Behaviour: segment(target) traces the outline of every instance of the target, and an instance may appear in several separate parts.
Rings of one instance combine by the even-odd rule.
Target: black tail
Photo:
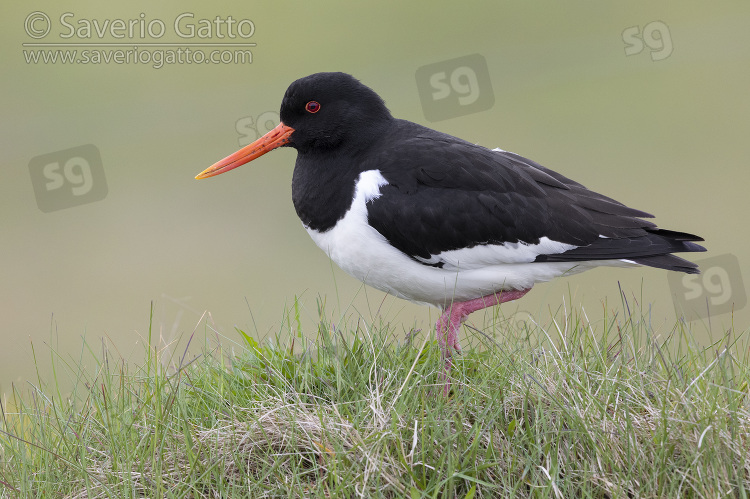
[[[549,255],[539,255],[534,261],[541,262],[566,262],[606,260],[625,260],[644,265],[669,270],[691,273],[699,273],[698,266],[691,262],[671,254],[674,253],[707,251],[703,247],[692,241],[704,241],[700,237],[692,234],[661,229],[653,227],[644,227],[641,235],[624,237],[600,238],[590,244],[572,249],[562,253]]]
[[[670,245],[669,253],[650,256],[646,256],[632,259],[633,262],[644,265],[669,270],[683,272],[690,274],[698,274],[700,271],[695,263],[689,261],[671,254],[674,252],[703,252],[707,250],[702,246],[694,243],[693,241],[705,241],[700,237],[692,234],[662,229],[655,228],[651,229],[646,229],[650,234],[651,238],[657,237]]]

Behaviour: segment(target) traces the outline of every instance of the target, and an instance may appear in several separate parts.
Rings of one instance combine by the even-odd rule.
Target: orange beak
[[[224,173],[247,163],[263,155],[272,150],[289,142],[294,129],[283,124],[279,123],[280,124],[257,140],[245,147],[221,160],[203,171],[194,178],[201,179],[210,177]]]

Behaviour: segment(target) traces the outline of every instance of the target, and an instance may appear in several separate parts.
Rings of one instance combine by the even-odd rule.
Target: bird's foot
[[[437,322],[436,327],[438,341],[444,361],[444,369],[441,378],[444,385],[443,390],[444,396],[448,396],[451,385],[450,374],[452,366],[452,356],[454,351],[460,355],[461,349],[458,339],[458,333],[461,326],[466,317],[461,315],[461,308],[454,306],[448,308],[441,316]]]
[[[452,355],[454,351],[460,354],[461,350],[458,335],[461,325],[471,313],[488,307],[521,298],[532,288],[520,290],[510,290],[463,302],[454,303],[445,309],[436,324],[437,339],[444,359],[444,372],[442,377],[444,382],[444,395],[448,395],[451,386],[450,375],[452,364]]]

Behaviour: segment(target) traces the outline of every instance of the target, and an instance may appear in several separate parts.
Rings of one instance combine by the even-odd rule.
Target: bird
[[[645,266],[692,274],[700,272],[697,265],[672,253],[706,251],[698,235],[659,228],[648,219],[654,215],[629,207],[518,154],[500,149],[491,149],[394,116],[378,93],[345,72],[319,72],[291,82],[281,102],[279,124],[259,139],[202,171],[196,178],[203,179],[227,172],[280,147],[291,147],[298,152],[292,176],[292,199],[297,215],[314,242],[345,272],[374,288],[415,303],[437,307],[442,312],[436,324],[436,336],[444,361],[444,373],[450,373],[453,354],[462,352],[458,337],[462,324],[472,312],[521,298],[536,284],[602,266],[630,267]]]

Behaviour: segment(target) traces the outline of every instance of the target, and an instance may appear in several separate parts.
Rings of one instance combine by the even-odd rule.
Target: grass
[[[309,336],[281,331],[273,341],[259,343],[238,329],[242,350],[218,342],[191,362],[149,347],[146,362],[132,367],[106,350],[94,356],[97,367],[90,372],[80,367],[84,362],[56,358],[55,376],[71,375],[76,382],[71,395],[63,396],[55,383],[24,391],[16,388],[3,405],[0,428],[0,497],[137,498],[294,497],[596,497],[748,497],[750,493],[750,361],[745,339],[730,330],[709,348],[697,348],[685,323],[657,335],[645,314],[624,302],[620,311],[604,308],[603,318],[590,322],[584,310],[562,311],[548,324],[517,322],[502,316],[488,317],[483,329],[463,328],[463,353],[455,363],[450,397],[442,397],[440,354],[431,331],[412,331],[397,341],[398,328],[379,319],[373,323],[351,315],[334,324],[320,311],[320,324]]]

